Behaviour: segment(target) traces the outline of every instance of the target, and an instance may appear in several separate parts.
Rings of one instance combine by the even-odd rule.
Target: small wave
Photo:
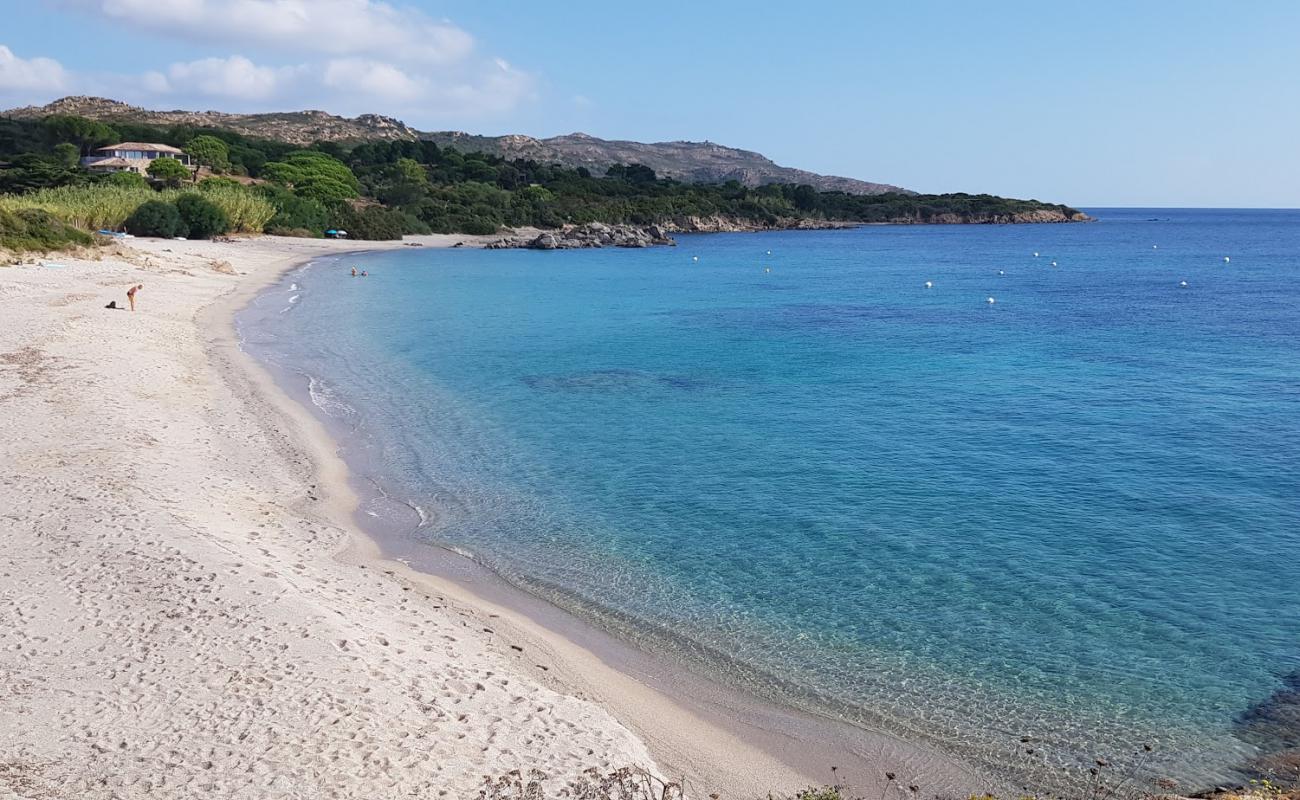
[[[297,283],[291,283],[290,288],[289,286],[289,291],[298,291],[299,287]]]
[[[332,418],[344,418],[356,413],[356,409],[339,399],[335,393],[325,384],[313,376],[308,375],[308,392],[313,404],[328,416]]]
[[[423,528],[429,523],[430,517],[423,507],[412,501],[406,501],[405,504],[415,512],[419,520],[418,527]]]
[[[295,294],[290,297],[288,301],[291,305],[297,302],[301,295],[299,294]]]
[[[452,544],[443,544],[444,549],[475,562],[475,563],[479,563],[478,559],[472,551]]]

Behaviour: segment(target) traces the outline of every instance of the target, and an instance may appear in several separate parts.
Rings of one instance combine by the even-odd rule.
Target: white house
[[[191,158],[180,149],[163,144],[132,142],[123,142],[94,150],[90,155],[81,159],[82,165],[90,172],[102,173],[132,171],[145,175],[149,166],[155,159],[167,157],[175,158],[188,167],[192,167]]]

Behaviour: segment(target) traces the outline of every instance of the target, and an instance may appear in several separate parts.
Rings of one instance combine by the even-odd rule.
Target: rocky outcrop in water
[[[603,223],[590,223],[582,226],[570,226],[552,231],[543,232],[534,236],[508,236],[486,244],[486,249],[505,249],[518,248],[550,250],[615,247],[642,248],[657,245],[676,245],[663,227],[653,226],[608,225]]]
[[[771,223],[764,223],[748,220],[744,220],[718,215],[704,217],[694,216],[676,218],[665,223],[662,228],[670,232],[685,233],[749,232],[775,230],[823,230],[859,227],[861,223],[803,218],[799,219],[779,219]]]
[[[1240,739],[1259,748],[1262,752],[1247,765],[1248,772],[1265,776],[1279,776],[1300,782],[1300,670],[1283,677],[1282,686],[1266,699],[1246,709],[1237,716],[1234,734]]]

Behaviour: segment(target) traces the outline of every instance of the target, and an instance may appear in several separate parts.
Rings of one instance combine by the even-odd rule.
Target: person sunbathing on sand
[[[138,284],[127,290],[127,296],[131,312],[135,310],[135,296],[138,291],[143,288],[143,284]]]

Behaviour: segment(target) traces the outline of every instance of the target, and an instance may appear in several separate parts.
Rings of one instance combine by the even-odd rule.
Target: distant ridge
[[[659,175],[690,183],[720,183],[733,180],[750,187],[773,183],[808,184],[822,191],[840,191],[853,194],[913,193],[900,187],[839,176],[829,176],[778,165],[759,153],[724,146],[716,143],[680,141],[652,143],[600,139],[580,132],[541,140],[521,135],[491,137],[458,132],[433,132],[421,134],[422,138],[465,151],[479,150],[511,158],[528,158],[544,162],[557,162],[569,167],[585,167],[597,173],[616,163],[646,165]]]
[[[808,184],[820,190],[872,195],[893,192],[914,193],[896,186],[836,176],[829,176],[778,165],[759,153],[728,147],[710,142],[681,141],[653,143],[606,140],[580,133],[541,139],[521,135],[483,136],[460,132],[421,132],[394,118],[370,113],[349,119],[317,110],[244,114],[213,111],[149,110],[106,98],[71,95],[42,106],[30,106],[2,112],[13,118],[36,118],[57,114],[70,114],[106,122],[126,122],[169,127],[179,125],[223,128],[247,135],[306,145],[317,141],[428,140],[466,152],[479,151],[509,158],[522,158],[574,167],[585,167],[599,174],[613,164],[642,164],[655,170],[658,175],[689,183],[719,183],[733,180],[750,187],[773,183]]]

